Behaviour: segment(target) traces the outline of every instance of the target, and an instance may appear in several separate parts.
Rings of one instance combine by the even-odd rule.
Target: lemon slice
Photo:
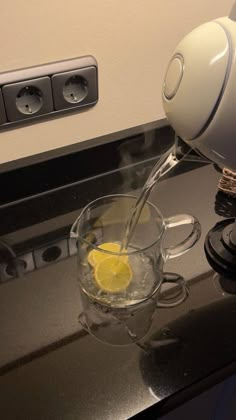
[[[94,275],[97,285],[103,290],[107,292],[113,293],[117,293],[126,289],[129,285],[131,281],[132,277],[132,273],[130,265],[125,260],[124,262],[124,257],[111,256],[104,259],[97,264],[95,268]]]
[[[94,267],[100,262],[106,258],[110,257],[109,254],[103,253],[98,251],[94,249],[88,255],[88,262]],[[120,249],[120,244],[116,243],[108,242],[109,243],[104,243],[98,246],[100,249],[112,252],[119,253]],[[123,261],[128,261],[128,256],[119,257],[125,260]]]

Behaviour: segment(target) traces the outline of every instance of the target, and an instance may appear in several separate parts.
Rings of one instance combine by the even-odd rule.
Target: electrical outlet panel
[[[41,77],[43,78],[34,79],[22,82],[15,83],[6,85],[2,87],[3,96],[5,103],[7,118],[11,122],[27,118],[31,118],[33,116],[45,114],[49,112],[53,111],[53,104],[51,86],[51,82],[49,77]]]
[[[33,256],[31,252],[29,252],[29,253],[21,255],[19,255],[16,259],[12,259],[5,262],[2,261],[0,264],[0,283],[3,283],[7,281],[12,280],[21,275],[34,271],[35,267]]]
[[[68,257],[69,253],[68,251],[68,247],[67,238],[62,240],[55,243],[49,244],[47,246],[37,249],[33,251],[36,268],[40,268],[50,264]]]
[[[90,56],[82,57],[33,67],[4,73],[0,73],[0,129],[11,127],[13,128],[18,125],[26,122],[30,122],[47,117],[59,116],[72,111],[79,111],[83,108],[95,105],[98,100],[98,78],[97,63],[94,57]]]
[[[57,110],[69,108],[74,108],[80,105],[80,106],[92,103],[96,101],[98,95],[97,91],[96,74],[96,67],[90,67],[83,69],[77,70],[56,74],[52,76],[52,83],[54,103],[55,107]]]

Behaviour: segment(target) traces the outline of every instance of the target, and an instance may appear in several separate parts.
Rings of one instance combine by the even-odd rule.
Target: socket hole
[[[44,251],[42,255],[42,259],[46,262],[52,262],[57,260],[60,256],[62,252],[60,247],[56,246],[51,246]]]
[[[41,90],[34,86],[27,86],[23,88],[22,88],[18,94],[16,100],[16,106],[19,112],[20,112],[27,115],[31,115],[37,113],[41,108],[43,103]]]
[[[83,77],[77,75],[69,78],[66,82],[63,88],[63,94],[64,98],[67,102],[72,104],[76,104],[82,101],[86,97],[88,93],[87,82]]]

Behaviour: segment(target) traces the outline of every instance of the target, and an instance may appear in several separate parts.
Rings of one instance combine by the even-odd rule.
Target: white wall
[[[204,22],[228,14],[234,0],[99,0],[49,0],[33,0],[26,2],[18,0],[2,1],[1,8],[0,45],[1,56],[0,65],[0,72],[91,54],[97,58],[99,70],[99,88],[100,96],[99,103],[93,108],[85,112],[0,133],[0,163],[6,162],[73,144],[96,137],[160,119],[164,116],[161,104],[161,86],[166,65],[172,51],[179,40],[194,27]]]

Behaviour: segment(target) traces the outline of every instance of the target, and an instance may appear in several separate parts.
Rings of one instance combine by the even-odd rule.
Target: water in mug
[[[156,262],[150,257],[140,252],[128,256],[128,263],[132,271],[132,279],[128,287],[124,290],[117,293],[112,293],[104,291],[97,285],[88,262],[85,270],[84,271],[84,278],[82,283],[82,288],[89,297],[109,306],[123,307],[138,303],[149,297],[156,289],[159,283],[158,278],[158,274],[155,266]],[[127,249],[128,253],[137,250],[130,244]],[[85,287],[83,287],[84,283]]]

